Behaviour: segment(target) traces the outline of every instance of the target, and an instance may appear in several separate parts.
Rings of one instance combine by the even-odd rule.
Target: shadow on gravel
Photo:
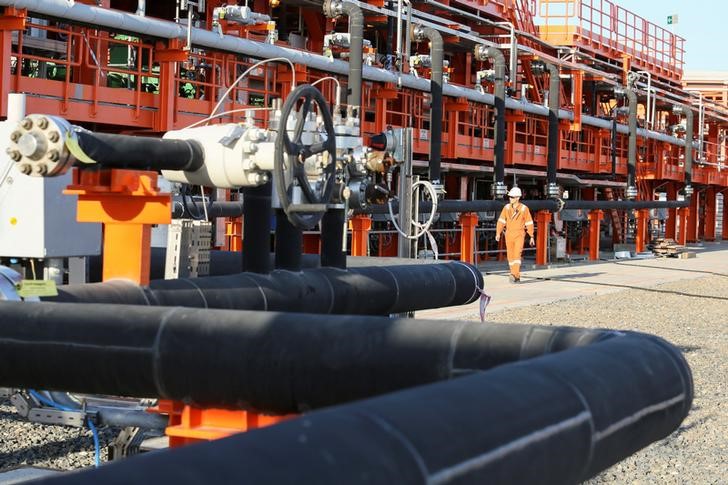
[[[33,464],[38,461],[45,461],[50,459],[63,457],[71,453],[82,451],[88,451],[93,452],[93,443],[89,437],[85,436],[75,436],[67,439],[47,442],[41,445],[21,448],[8,453],[0,453],[0,470],[12,466],[16,466],[22,464]]]
[[[684,269],[676,268],[669,268],[657,266],[640,264],[629,263],[623,262],[614,262],[614,264],[622,266],[628,266],[644,268],[660,269],[663,270],[681,272],[697,273],[706,274],[724,277],[728,277],[728,274],[709,271],[701,270]]]
[[[702,347],[696,346],[678,346],[682,353],[690,353],[702,349]]]
[[[698,298],[723,301],[728,301],[728,297],[716,296],[699,294],[695,294],[672,290],[667,290],[655,288],[609,283],[601,283],[589,281],[582,281],[571,279],[573,276],[586,277],[584,273],[577,275],[546,277],[540,277],[522,276],[522,279],[534,281],[555,281],[600,286],[629,289],[656,293],[671,294],[681,296]]]
[[[711,414],[704,416],[697,420],[686,425],[680,426],[676,431],[671,434],[668,438],[675,438],[686,432],[704,424],[711,419],[715,418],[715,414]],[[665,445],[668,443],[664,443]]]

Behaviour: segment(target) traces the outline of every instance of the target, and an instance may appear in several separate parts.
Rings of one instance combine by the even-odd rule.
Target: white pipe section
[[[174,22],[138,16],[134,14],[61,0],[0,0],[0,6],[9,6],[48,16],[69,20],[88,25],[165,39],[187,39],[187,27]],[[197,28],[191,28],[191,41],[193,45],[210,49],[235,53],[261,59],[276,57],[286,58],[294,63],[304,65],[320,71],[344,75],[348,75],[348,63],[337,59],[333,61],[327,57],[303,51],[257,42],[228,35],[221,36],[217,33]],[[463,97],[472,101],[490,105],[494,105],[494,96],[489,93],[481,93],[474,89],[448,84],[443,85],[443,95],[457,98]],[[363,65],[363,79],[385,83],[397,83],[399,74],[375,67]],[[548,107],[520,101],[506,97],[506,108],[547,117]],[[401,86],[425,92],[430,90],[429,80],[419,78],[406,74],[401,74]],[[638,135],[685,147],[684,140],[661,133],[638,129]],[[590,116],[582,115],[582,124],[611,130],[611,121]],[[559,118],[573,120],[573,113],[565,110],[559,110]],[[628,134],[627,125],[618,125],[618,132]]]

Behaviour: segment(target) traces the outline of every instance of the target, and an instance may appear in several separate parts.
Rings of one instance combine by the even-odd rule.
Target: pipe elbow
[[[444,45],[442,37],[438,31],[430,27],[414,24],[416,25],[412,25],[411,32],[413,38],[417,41],[429,40],[431,43],[431,51],[442,50]]]

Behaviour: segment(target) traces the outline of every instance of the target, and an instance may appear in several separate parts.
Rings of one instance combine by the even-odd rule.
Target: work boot
[[[518,280],[514,275],[510,274],[509,277],[509,281],[512,283],[516,283]]]
[[[519,284],[521,281],[520,277],[514,277],[514,283]]]

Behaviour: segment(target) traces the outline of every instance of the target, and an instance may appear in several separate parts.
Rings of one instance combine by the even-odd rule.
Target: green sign
[[[58,296],[58,294],[55,282],[51,280],[23,280],[17,287],[17,293],[21,298],[34,297]]]
[[[670,25],[677,24],[678,22],[678,16],[676,13],[675,15],[671,15],[667,17],[667,24]]]

